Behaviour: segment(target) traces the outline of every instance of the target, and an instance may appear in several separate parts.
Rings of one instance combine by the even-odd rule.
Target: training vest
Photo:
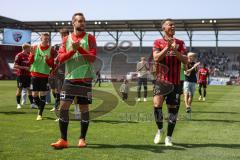
[[[94,74],[93,72],[92,65],[77,51],[76,52],[70,59],[68,59],[65,63],[65,79],[77,79],[94,78]],[[88,51],[89,49],[88,39],[88,35],[87,32],[81,41],[81,46],[83,49]],[[72,50],[71,42],[73,41],[71,35],[69,35],[67,40],[66,43],[66,50],[68,53],[71,49]]]
[[[51,49],[50,45],[48,49],[43,51],[40,49],[40,45],[39,44],[36,48],[36,52],[34,57],[34,61],[32,65],[31,66],[30,70],[31,72],[35,72],[45,74],[49,74],[50,72],[50,68],[46,62],[45,63],[44,55],[47,55],[49,57],[51,56],[50,51],[51,53]]]
[[[185,79],[184,68],[184,64],[181,63],[180,76],[180,81],[184,81]]]

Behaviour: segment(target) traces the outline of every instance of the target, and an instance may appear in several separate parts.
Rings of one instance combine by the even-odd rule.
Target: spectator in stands
[[[138,84],[137,91],[137,100],[138,102],[141,101],[141,87],[143,84],[144,90],[144,102],[147,101],[147,79],[149,68],[148,63],[146,61],[145,57],[141,57],[141,60],[138,64],[137,62],[137,67],[136,71],[138,72],[138,81],[137,86]]]

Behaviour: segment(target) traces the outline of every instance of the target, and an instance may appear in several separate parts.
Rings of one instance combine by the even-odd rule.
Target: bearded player
[[[62,46],[59,51],[59,58],[60,63],[65,63],[65,78],[61,93],[60,100],[61,98],[60,105],[59,128],[61,133],[61,137],[56,143],[52,143],[51,146],[56,149],[67,148],[68,146],[67,133],[69,121],[69,109],[71,104],[75,97],[77,97],[77,100],[80,107],[81,115],[81,122],[80,120],[81,129],[78,143],[77,147],[82,148],[87,146],[86,140],[86,136],[89,124],[89,106],[92,102],[92,81],[94,77],[93,68],[92,64],[95,60],[96,56],[96,41],[94,36],[85,32],[85,27],[86,23],[84,15],[81,13],[75,13],[72,18],[72,24],[74,29],[73,33],[63,39]],[[80,93],[73,94],[77,89]]]

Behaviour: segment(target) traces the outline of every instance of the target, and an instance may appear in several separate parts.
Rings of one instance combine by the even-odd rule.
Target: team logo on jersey
[[[12,33],[13,39],[17,42],[21,41],[21,40],[23,36],[21,32],[17,31],[16,31]]]
[[[167,56],[176,56],[176,53],[173,51],[168,51],[166,55]]]

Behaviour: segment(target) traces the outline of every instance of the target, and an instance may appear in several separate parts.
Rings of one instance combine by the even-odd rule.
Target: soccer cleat
[[[137,102],[140,102],[142,100],[139,98],[138,97]]]
[[[186,113],[191,113],[191,107],[190,106],[186,108]]]
[[[147,100],[147,98],[144,98],[144,102],[148,101]]]
[[[154,144],[159,144],[162,138],[163,134],[163,130],[158,130],[158,131],[155,136],[154,140]]]
[[[51,146],[56,149],[59,149],[68,148],[68,141],[67,141],[63,139],[59,139],[56,143],[52,143]]]
[[[52,112],[53,112],[57,109],[53,108],[49,111]]]
[[[87,146],[87,145],[84,139],[79,139],[78,147],[81,148],[83,148]]]
[[[17,104],[17,109],[21,109],[21,105],[19,104]]]
[[[165,146],[173,146],[172,139],[170,136],[167,136],[165,139]]]
[[[59,120],[59,118],[58,118],[54,121],[58,122]]]
[[[30,106],[31,109],[38,109],[38,108],[33,102]]]
[[[202,98],[200,95],[198,99],[200,101]]]
[[[203,99],[204,102],[206,100],[204,96]]]
[[[42,120],[43,119],[41,115],[38,115],[36,119],[38,121]]]

